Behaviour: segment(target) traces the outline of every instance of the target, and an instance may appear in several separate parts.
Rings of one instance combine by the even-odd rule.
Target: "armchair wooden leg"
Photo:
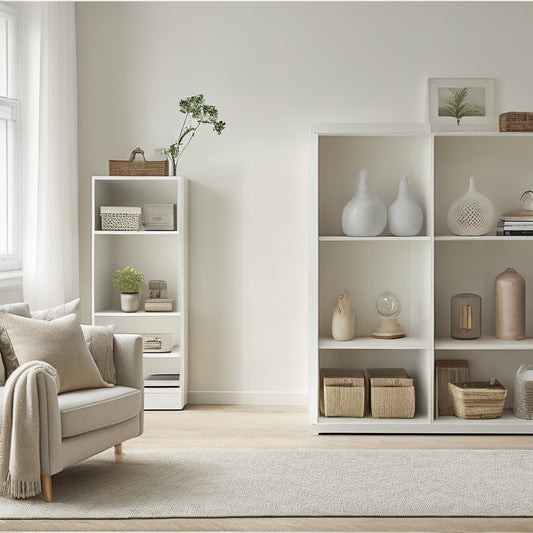
[[[47,502],[51,502],[52,500],[52,483],[51,476],[49,475],[43,475],[41,478],[42,492],[44,501]]]
[[[122,443],[121,443],[114,446],[115,460],[115,461],[119,463],[123,462],[123,458]]]

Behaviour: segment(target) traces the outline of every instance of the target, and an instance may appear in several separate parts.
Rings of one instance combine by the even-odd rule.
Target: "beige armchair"
[[[117,386],[110,388],[100,388],[72,391],[59,394],[47,388],[46,405],[40,405],[40,413],[46,413],[47,427],[41,428],[40,439],[40,454],[43,498],[47,501],[52,500],[52,484],[51,477],[65,468],[113,446],[117,460],[122,460],[122,444],[125,440],[141,435],[143,431],[143,407],[142,339],[138,335],[115,334],[113,338],[113,354],[116,371]],[[0,357],[0,405],[4,390],[4,366]]]

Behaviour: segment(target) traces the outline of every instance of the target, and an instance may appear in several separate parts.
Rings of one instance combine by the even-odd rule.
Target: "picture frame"
[[[432,131],[497,131],[497,119],[495,111],[494,78],[428,78],[429,121]]]

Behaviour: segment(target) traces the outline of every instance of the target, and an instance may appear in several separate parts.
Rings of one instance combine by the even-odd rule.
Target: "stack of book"
[[[497,231],[497,235],[506,236],[522,236],[533,235],[533,211],[521,209],[517,209],[515,210],[509,211],[503,214],[498,221]]]

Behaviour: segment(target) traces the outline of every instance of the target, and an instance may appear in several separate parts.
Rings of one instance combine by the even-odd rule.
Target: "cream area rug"
[[[221,517],[242,517],[451,516],[518,517],[533,516],[533,450],[368,450],[304,449],[178,449],[127,451],[126,443],[124,463],[114,463],[112,451],[102,453],[53,477],[53,501],[47,504],[39,497],[28,500],[0,499],[0,519],[54,518],[59,519]]]

